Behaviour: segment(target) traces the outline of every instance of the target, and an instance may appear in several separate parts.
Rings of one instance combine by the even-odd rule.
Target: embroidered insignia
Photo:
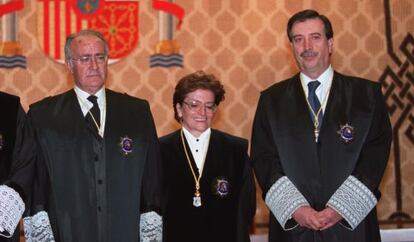
[[[340,129],[337,132],[339,135],[342,141],[344,141],[346,143],[350,142],[354,137],[354,127],[347,123],[344,125],[340,125]]]
[[[0,150],[3,150],[4,143],[4,139],[2,134],[0,132]]]
[[[223,198],[229,195],[231,186],[229,182],[226,178],[220,177],[219,177],[215,179],[213,187],[214,189],[214,193],[220,197]]]
[[[123,155],[127,155],[132,152],[133,144],[133,140],[129,138],[126,135],[125,137],[121,137],[121,140],[119,144],[123,153],[125,154]]]

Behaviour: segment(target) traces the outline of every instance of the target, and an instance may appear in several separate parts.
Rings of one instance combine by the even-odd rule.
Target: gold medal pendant
[[[200,207],[202,205],[201,200],[201,195],[199,191],[196,191],[193,198],[193,206],[196,207]]]
[[[183,132],[181,129],[181,138],[183,147],[186,157],[187,161],[193,176],[195,184],[195,191],[193,199],[193,206],[196,207],[201,207],[202,203],[201,202],[200,183],[201,176],[202,174],[200,173],[198,177],[197,177],[196,173],[195,173],[189,158],[187,150],[185,145]]]
[[[320,115],[323,116],[323,107],[325,106],[329,96],[329,90],[328,92],[324,98],[322,103],[316,113],[309,101],[307,97],[306,100],[308,107],[311,112],[313,121],[314,131],[315,143],[318,143],[319,141],[320,130],[321,126],[319,122],[319,119]]]
[[[314,129],[315,143],[318,143],[319,134],[320,132],[318,128],[316,128]]]

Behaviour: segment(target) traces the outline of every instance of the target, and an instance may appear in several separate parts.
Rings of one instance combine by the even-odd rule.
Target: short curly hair
[[[215,98],[214,103],[218,106],[220,102],[224,100],[225,96],[224,97],[225,91],[223,86],[221,83],[214,75],[205,73],[205,72],[200,70],[185,76],[180,79],[177,84],[173,96],[173,100],[174,116],[177,121],[180,122],[180,118],[175,107],[178,102],[181,106],[187,94],[200,89],[213,91],[212,92]]]

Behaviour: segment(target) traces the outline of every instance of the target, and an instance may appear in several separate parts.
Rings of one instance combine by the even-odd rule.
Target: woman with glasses
[[[224,98],[224,92],[223,85],[214,76],[199,71],[181,78],[175,88],[173,99],[173,106],[176,120],[181,124],[182,128],[160,139],[163,163],[165,195],[163,238],[165,242],[213,242],[250,241],[248,232],[255,210],[255,186],[247,150],[248,144],[247,140],[210,128],[219,104]]]

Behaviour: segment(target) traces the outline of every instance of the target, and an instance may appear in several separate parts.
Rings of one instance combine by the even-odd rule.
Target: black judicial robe
[[[162,154],[165,194],[164,199],[165,203],[163,221],[163,236],[164,242],[217,242],[250,241],[248,232],[255,210],[255,186],[249,159],[247,153],[247,140],[236,137],[217,130],[212,129],[201,180],[201,197],[202,207],[193,207],[193,198],[195,190],[195,183],[182,146],[180,131],[176,131],[159,139]],[[217,183],[216,182],[226,180],[230,186],[229,193],[221,197],[217,192]],[[197,168],[189,147],[186,141],[186,145],[193,167]]]
[[[5,181],[9,174],[12,162],[13,154],[14,149],[15,145],[16,134],[18,126],[18,114],[20,103],[19,98],[15,96],[1,92],[0,93],[0,112],[1,116],[0,121],[0,183],[3,183]]]
[[[20,105],[20,101],[19,97],[2,92],[0,92],[0,161],[0,184],[4,183],[10,175],[12,164],[13,157],[15,156],[15,150],[16,142],[19,143],[21,142],[21,134],[20,130],[23,128],[25,116],[23,109]],[[8,239],[0,236],[0,241],[19,241],[19,229],[17,228],[12,238]]]
[[[253,126],[251,156],[256,176],[265,196],[271,186],[282,176],[287,176],[306,199],[312,207],[318,211],[324,209],[327,202],[337,189],[350,175],[354,176],[366,186],[379,200],[380,194],[378,187],[383,175],[388,159],[391,140],[391,127],[379,84],[354,77],[346,76],[335,72],[321,128],[318,145],[314,140],[313,125],[300,80],[298,75],[274,85],[262,92],[258,104]],[[376,210],[375,207],[356,228],[353,232],[339,223],[324,231],[314,231],[300,226],[288,231],[284,231],[273,215],[270,216],[270,226],[269,241],[286,242],[376,242],[380,240]],[[354,127],[354,139],[346,144],[337,133],[341,126],[347,123]]]
[[[34,215],[42,211],[47,211],[55,240],[63,242],[127,242],[139,240],[140,214],[151,210],[160,214],[161,174],[158,140],[149,106],[146,101],[106,89],[106,125],[103,139],[96,135],[86,122],[80,107],[74,89],[31,105],[28,118],[37,146],[37,165],[35,186],[32,198],[30,215]],[[121,143],[130,138],[132,145],[130,153],[126,153]]]

